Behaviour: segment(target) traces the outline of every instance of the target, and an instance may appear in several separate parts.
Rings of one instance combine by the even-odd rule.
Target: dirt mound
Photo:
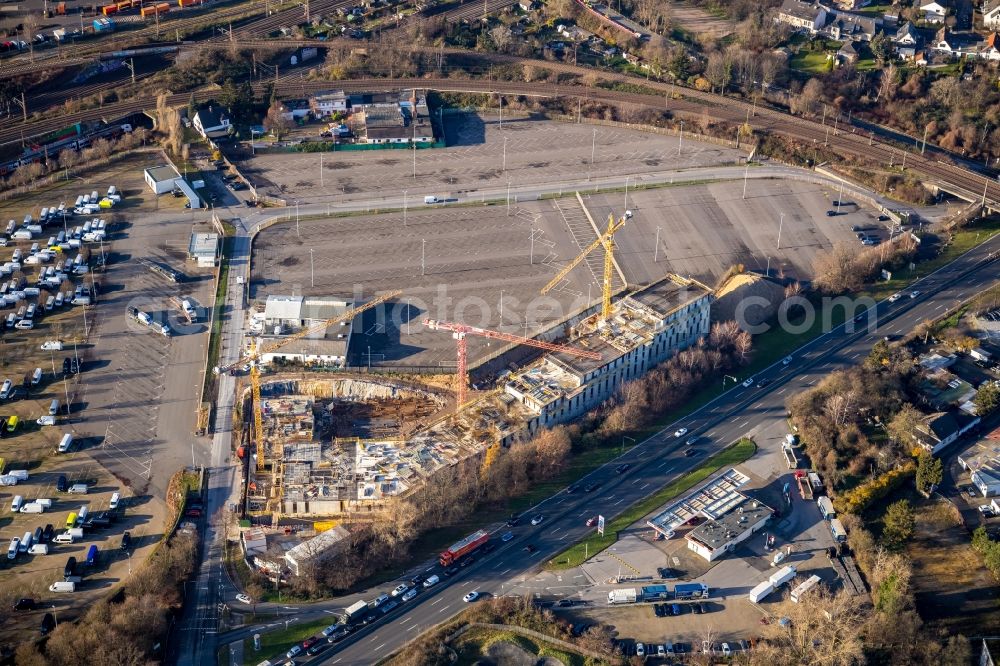
[[[784,287],[761,276],[749,273],[742,273],[730,277],[716,292],[716,300],[712,303],[712,322],[735,320],[742,325],[755,326],[769,319],[775,315],[777,308],[784,298]]]

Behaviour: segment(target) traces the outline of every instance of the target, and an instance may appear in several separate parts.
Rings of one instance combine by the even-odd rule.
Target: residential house
[[[214,138],[228,135],[232,128],[230,119],[225,114],[221,107],[209,106],[209,107],[201,109],[196,112],[192,121],[193,126],[203,138]]]
[[[800,0],[784,0],[778,12],[777,20],[790,25],[798,29],[804,30],[814,35],[825,26],[828,15],[826,8],[817,3],[804,2]]]
[[[845,11],[856,11],[871,4],[871,0],[837,0],[836,4],[838,9]]]
[[[851,64],[857,61],[859,55],[852,42],[850,41],[846,41],[837,53],[838,60],[843,64]]]
[[[923,400],[934,409],[940,411],[953,407],[962,407],[970,404],[978,391],[967,381],[943,368],[927,374],[919,386],[919,391]]]
[[[281,103],[280,112],[283,118],[290,121],[294,121],[306,118],[310,115],[311,111],[309,100],[296,99],[294,100],[286,100]]]
[[[821,31],[838,41],[870,41],[875,37],[877,26],[875,19],[842,13],[837,13],[832,20]]]
[[[949,16],[954,17],[954,28],[961,30],[971,29],[973,9],[970,0],[924,0],[919,8],[928,23],[943,24],[947,22]]]
[[[919,8],[925,20],[930,23],[944,23],[947,16],[951,8],[949,0],[930,0],[921,3]]]
[[[941,27],[936,34],[931,47],[934,51],[952,58],[968,55],[978,56],[981,49],[982,38],[974,33],[954,33],[946,27]]]
[[[910,60],[914,58],[923,41],[919,32],[911,22],[905,22],[897,31],[893,39],[897,55],[900,59]]]
[[[970,479],[973,485],[977,487],[984,497],[989,497],[1000,494],[1000,460],[992,460],[975,469],[970,475]]]
[[[987,38],[983,44],[979,52],[979,56],[980,58],[992,61],[1000,61],[1000,35],[994,31]]]
[[[937,412],[926,416],[917,424],[913,433],[914,440],[922,447],[932,454],[936,454],[954,442],[960,437],[979,425],[981,419],[977,416],[970,415],[956,409],[945,412]]]
[[[990,30],[996,30],[1000,29],[1000,0],[989,0],[986,4],[983,10],[983,23],[986,28]]]
[[[569,40],[573,42],[584,42],[591,39],[596,35],[588,31],[577,26],[560,24],[556,26],[557,33]]]
[[[313,115],[317,118],[321,118],[334,115],[336,113],[346,113],[348,109],[348,102],[346,94],[342,90],[314,95],[310,99],[310,104]]]

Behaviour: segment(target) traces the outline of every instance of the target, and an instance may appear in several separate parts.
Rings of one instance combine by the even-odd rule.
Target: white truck
[[[52,584],[48,588],[50,592],[75,592],[76,587],[76,583],[71,581],[57,581]]]
[[[797,570],[794,565],[788,565],[771,575],[768,580],[775,588],[779,587],[790,581],[795,577]]]
[[[830,520],[836,518],[836,512],[829,497],[825,496],[820,496],[817,500],[817,505],[823,518],[826,520]]]
[[[608,592],[608,604],[611,605],[636,603],[639,597],[636,588],[626,588],[622,589],[612,590]]]
[[[847,537],[847,532],[839,519],[833,518],[835,519],[830,520],[829,524],[832,535],[837,542],[845,542]]]
[[[747,598],[753,603],[758,603],[771,594],[775,588],[773,584],[769,581],[763,581],[752,589]]]

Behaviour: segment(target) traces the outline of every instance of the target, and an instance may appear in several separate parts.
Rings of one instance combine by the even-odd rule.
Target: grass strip
[[[215,382],[215,375],[212,369],[217,366],[221,342],[222,316],[226,301],[226,293],[228,285],[229,261],[234,240],[228,233],[227,228],[227,235],[223,239],[222,249],[214,303],[212,321],[203,389],[203,400],[213,401],[211,392]]]
[[[722,468],[738,464],[750,458],[755,452],[757,447],[752,439],[743,438],[709,458],[696,468],[663,487],[658,491],[631,505],[607,524],[604,535],[600,535],[596,530],[586,537],[552,558],[544,568],[551,570],[558,570],[576,567],[613,544],[618,540],[618,532],[627,528],[662,505],[700,483]]]
[[[254,649],[252,637],[244,640],[244,658],[246,664],[257,663],[264,660],[256,657],[266,655],[275,663],[280,663],[289,649],[293,646],[301,643],[335,621],[335,618],[329,617],[299,624],[294,624],[266,633],[261,633],[261,649],[258,653]]]

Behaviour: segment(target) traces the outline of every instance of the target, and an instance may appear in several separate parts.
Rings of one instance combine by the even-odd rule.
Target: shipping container
[[[777,588],[793,579],[795,577],[797,570],[794,565],[788,565],[770,576],[769,581],[772,584]]]
[[[102,7],[101,11],[104,16],[110,16],[118,11],[118,5],[107,5]]]

